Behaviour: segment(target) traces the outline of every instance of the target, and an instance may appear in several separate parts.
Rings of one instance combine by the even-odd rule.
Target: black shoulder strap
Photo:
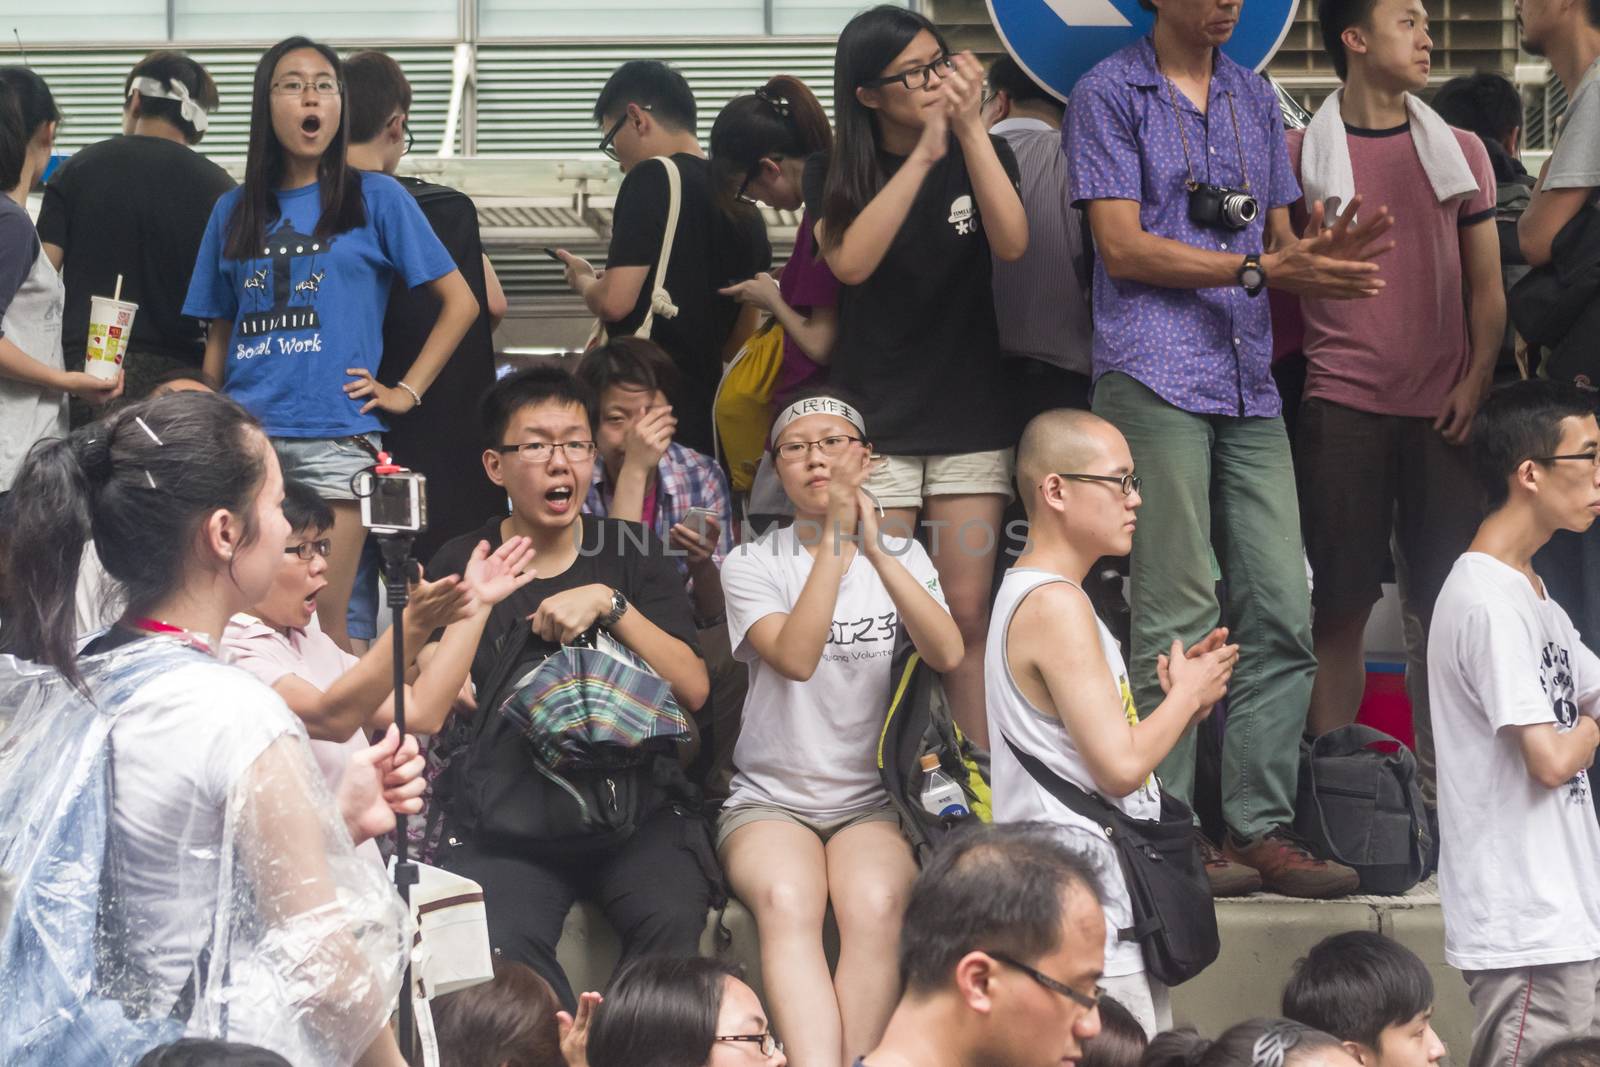
[[[494,707],[510,674],[516,667],[524,651],[532,641],[532,629],[529,623],[521,621],[513,631],[514,635],[501,653],[480,692],[480,699],[470,737],[475,741],[482,733],[485,721],[494,713]]]
[[[1008,737],[1003,736],[1008,749],[1037,784],[1074,812],[1087,818],[1104,828],[1111,828],[1113,821],[1110,817],[1111,807],[1101,798],[1084,790],[1052,771],[1035,757],[1025,752]]]

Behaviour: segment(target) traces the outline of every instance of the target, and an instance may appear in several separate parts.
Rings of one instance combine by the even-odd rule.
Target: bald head
[[[1085,472],[1104,454],[1109,444],[1120,439],[1120,433],[1106,420],[1088,411],[1063,408],[1044,412],[1030,421],[1023,434],[1017,450],[1018,481],[1023,491],[1024,502],[1031,515],[1036,489],[1050,473]]]

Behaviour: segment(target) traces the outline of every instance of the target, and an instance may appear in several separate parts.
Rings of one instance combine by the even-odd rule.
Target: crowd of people
[[[1239,1023],[1213,1041],[1176,1029],[1150,915],[1106,827],[1070,795],[1136,827],[1178,819],[1210,895],[1344,896],[1361,875],[1293,831],[1302,740],[1353,723],[1364,692],[1364,631],[1385,580],[1399,579],[1422,794],[1445,914],[1445,959],[1465,975],[1477,1020],[1471,1065],[1594,1063],[1600,1031],[1600,825],[1587,771],[1600,744],[1600,661],[1584,642],[1587,531],[1600,509],[1600,432],[1591,395],[1538,374],[1507,315],[1507,285],[1573,255],[1600,184],[1600,11],[1592,0],[1522,0],[1523,46],[1547,57],[1571,97],[1561,140],[1537,181],[1517,163],[1521,100],[1499,74],[1456,79],[1426,102],[1432,44],[1421,0],[1324,0],[1317,17],[1341,85],[1304,129],[1287,130],[1273,87],[1220,51],[1240,17],[1238,0],[1147,0],[1155,30],[1096,65],[1063,104],[1004,56],[986,70],[919,13],[886,4],[853,17],[837,43],[833,122],[805,83],[780,74],[722,108],[702,149],[692,87],[667,63],[633,59],[614,71],[592,108],[601,149],[622,168],[604,269],[559,248],[567,282],[598,321],[584,352],[496,376],[492,334],[507,306],[466,195],[395,174],[410,145],[411,86],[393,58],[289,37],[256,65],[242,185],[196,152],[219,97],[205,68],[180,52],[153,52],[126,77],[123,135],[74,153],[45,183],[37,225],[27,210],[64,117],[43,78],[25,66],[0,67],[0,661],[0,864],[19,878],[0,974],[54,974],[15,1006],[14,1053],[98,1050],[109,1063],[400,1063],[390,1026],[411,929],[383,865],[399,817],[421,859],[481,885],[496,977],[434,1006],[442,1063],[862,1067],[1088,1062],[1159,1067],[1421,1067],[1441,1059],[1427,968],[1385,937],[1343,934],[1313,949],[1284,993],[1284,1019]],[[916,787],[885,772],[886,718],[917,669],[937,675],[968,824],[924,848]],[[378,551],[361,520],[363,480],[390,455],[428,475],[429,508],[403,625],[378,632]],[[597,904],[620,938],[622,964],[602,995],[573,989],[556,951],[577,900]],[[594,652],[652,687],[643,701],[616,680],[587,712],[613,739],[602,746],[574,725],[546,667]],[[732,897],[755,917],[763,994],[702,951]],[[91,300],[114,291],[140,307],[122,363],[109,374],[86,359]],[[1193,829],[1201,731],[1220,737],[1220,836]],[[760,205],[799,215],[794,252],[776,272]]]

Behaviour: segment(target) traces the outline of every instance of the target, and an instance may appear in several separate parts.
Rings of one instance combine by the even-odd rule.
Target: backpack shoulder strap
[[[649,339],[658,308],[663,317],[674,318],[678,309],[671,304],[666,288],[666,278],[681,210],[681,177],[677,166],[670,156],[654,157],[662,164],[668,182],[669,204],[660,252],[653,279],[653,288],[648,301],[646,314],[635,334],[636,337]]]

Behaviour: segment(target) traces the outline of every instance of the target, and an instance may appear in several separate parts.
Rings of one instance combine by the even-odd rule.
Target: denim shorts
[[[298,438],[276,437],[271,439],[286,479],[292,478],[307,484],[327,501],[354,502],[356,498],[350,484],[353,476],[376,463],[374,453],[381,448],[381,436],[373,431],[360,437],[371,446],[371,450],[362,446],[355,437],[329,438]]]

